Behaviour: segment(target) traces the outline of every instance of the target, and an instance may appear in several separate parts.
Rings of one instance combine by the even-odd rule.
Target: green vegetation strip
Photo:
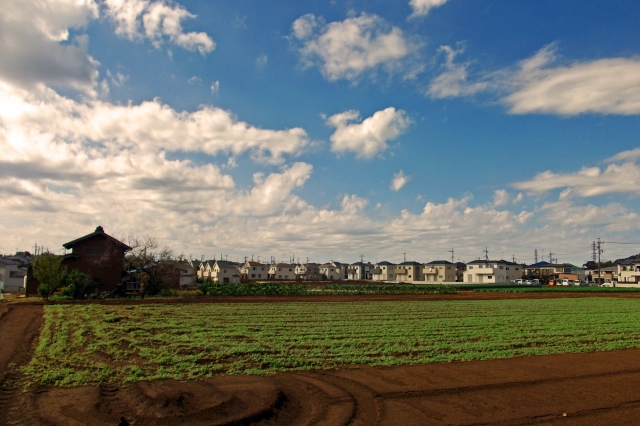
[[[476,288],[472,291],[479,292],[501,292],[524,293],[539,293],[556,292],[563,293],[561,292],[574,293],[610,293],[639,292],[640,288],[620,287],[571,287],[559,286],[541,287],[516,287]]]
[[[411,294],[455,294],[459,291],[456,287],[441,285],[421,285],[421,286],[401,284],[328,284],[315,287],[307,284],[271,283],[254,283],[250,282],[237,284],[214,283],[207,281],[199,286],[198,290],[203,294],[218,296],[240,296],[269,295],[288,296],[311,295],[359,295],[370,294],[374,295]]]
[[[115,305],[51,305],[45,307],[45,321],[32,361],[24,370],[31,382],[61,386],[160,379],[192,379],[220,374],[269,374],[277,371],[332,368],[337,366],[367,364],[378,366],[502,358],[531,355],[609,350],[640,347],[640,300],[603,298],[571,299],[460,301],[407,301],[334,303],[185,304]]]

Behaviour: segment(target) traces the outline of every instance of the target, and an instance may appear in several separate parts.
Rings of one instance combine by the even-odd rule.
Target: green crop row
[[[588,293],[605,293],[628,292],[640,292],[640,288],[618,287],[576,287],[554,286],[546,286],[542,287],[538,286],[532,287],[519,287],[487,288],[476,288],[472,290],[476,292],[499,292],[522,293],[534,293],[557,292]]]
[[[332,368],[365,364],[377,366],[472,360],[570,352],[596,351],[640,347],[640,300],[603,298],[533,300],[344,302],[340,303],[241,303],[118,305],[45,305],[45,322],[31,362],[24,370],[30,381],[61,386],[160,379],[191,379],[219,374],[271,374],[277,371]]]
[[[458,290],[454,287],[441,285],[429,285],[421,286],[396,284],[396,285],[375,284],[359,285],[332,284],[316,287],[305,284],[275,283],[254,283],[250,282],[238,284],[214,283],[207,281],[197,288],[204,294],[218,296],[285,296],[314,295],[358,295],[369,294],[378,295],[401,294],[456,294]]]

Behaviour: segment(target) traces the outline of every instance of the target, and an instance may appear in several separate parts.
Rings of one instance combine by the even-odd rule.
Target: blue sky
[[[221,252],[236,260],[249,256],[351,261],[360,259],[400,261],[404,257],[421,261],[449,258],[454,247],[456,260],[472,261],[488,246],[490,256],[532,263],[534,250],[553,252],[560,262],[582,263],[591,257],[590,244],[596,239],[634,244],[605,244],[607,259],[640,252],[639,222],[640,37],[640,6],[633,2],[559,1],[513,2],[447,0],[287,2],[283,1],[51,0],[40,2],[10,0],[0,13],[1,56],[12,60],[0,63],[0,194],[5,201],[0,224],[0,253],[28,249],[36,242],[54,249],[101,224],[112,236],[151,234],[180,254],[210,257]]]

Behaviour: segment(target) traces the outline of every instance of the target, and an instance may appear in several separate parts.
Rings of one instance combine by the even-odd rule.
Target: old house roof
[[[63,245],[64,248],[68,249],[72,248],[75,244],[92,238],[97,237],[105,238],[113,242],[127,251],[132,249],[132,248],[118,240],[105,233],[102,226],[98,226],[93,233],[88,234],[84,236],[64,244]]]

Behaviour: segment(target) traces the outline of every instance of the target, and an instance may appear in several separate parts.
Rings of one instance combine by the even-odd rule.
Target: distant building
[[[371,276],[373,281],[391,281],[395,280],[395,273],[396,265],[390,262],[386,261],[382,261],[375,264],[373,269],[371,271]]]
[[[22,291],[24,291],[26,272],[26,265],[19,261],[8,258],[0,258],[0,286],[5,293],[12,293]]]
[[[269,279],[282,280],[295,280],[296,278],[295,265],[287,263],[278,263],[270,265],[268,272],[269,276]]]
[[[372,263],[356,262],[351,264],[347,268],[347,280],[371,280],[371,271],[373,267]]]
[[[424,281],[437,283],[448,282],[456,282],[456,265],[451,262],[444,260],[437,260],[428,263],[423,266],[423,271]]]
[[[241,267],[241,281],[253,281],[264,280],[268,279],[269,269],[270,265],[264,264],[259,262],[251,261],[246,261]]]
[[[395,266],[395,280],[403,282],[407,282],[422,281],[422,268],[424,266],[420,263],[415,261],[405,261]]]
[[[516,263],[503,260],[478,260],[467,263],[467,269],[464,275],[464,283],[505,283],[511,280],[522,278],[522,267]]]
[[[63,264],[69,272],[77,269],[87,275],[92,281],[86,290],[90,291],[109,292],[122,284],[125,254],[132,249],[127,245],[105,233],[102,227],[98,226],[94,232],[64,244],[64,248],[72,251],[63,256]],[[39,284],[36,278],[30,275],[27,280],[27,295],[38,295],[37,289]]]

